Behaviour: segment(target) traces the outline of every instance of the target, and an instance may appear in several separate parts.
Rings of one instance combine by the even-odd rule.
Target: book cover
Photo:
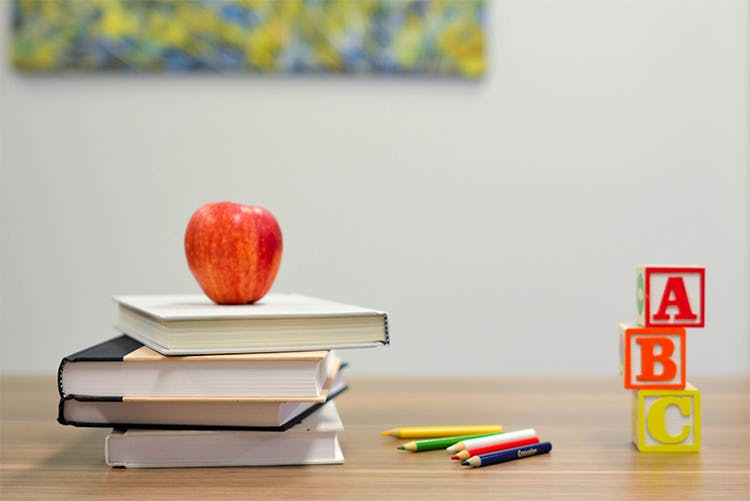
[[[298,294],[269,294],[255,303],[244,305],[218,305],[203,295],[126,295],[113,297],[118,304],[117,329],[162,354],[175,355],[294,351],[366,347],[389,344],[388,315],[383,311],[335,302]]]
[[[338,440],[338,434],[344,427],[334,402],[329,402],[298,424],[283,432],[219,430],[113,430],[105,439],[105,460],[108,465],[132,468],[248,466],[271,465],[302,465],[343,463],[344,459]]]
[[[203,400],[208,398],[233,400],[238,398],[277,401],[281,399],[322,402],[327,398],[326,381],[336,374],[340,366],[340,361],[333,351],[318,351],[192,356],[165,356],[126,336],[119,336],[63,358],[58,369],[58,387],[61,398],[70,395],[85,395],[91,397],[125,396],[131,398],[165,398]]]

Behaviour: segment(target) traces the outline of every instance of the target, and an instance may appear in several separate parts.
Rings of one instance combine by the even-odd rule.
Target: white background
[[[5,59],[0,67],[1,166],[0,325],[2,372],[53,372],[62,356],[114,335],[114,294],[199,292],[184,260],[182,239],[191,212],[207,201],[230,200],[266,206],[278,217],[285,236],[285,253],[274,291],[294,291],[388,310],[394,339],[391,348],[346,353],[353,374],[617,374],[618,324],[635,318],[635,267],[638,263],[707,265],[706,329],[688,331],[688,375],[749,373],[750,231],[748,148],[748,2],[739,0],[539,1],[490,1],[489,75],[481,83],[429,78],[322,78],[86,75],[41,77],[17,74]],[[2,22],[10,26],[10,2],[2,0]],[[9,53],[6,29],[0,53]]]

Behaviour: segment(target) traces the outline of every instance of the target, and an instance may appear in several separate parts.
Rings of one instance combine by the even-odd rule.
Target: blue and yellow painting
[[[438,75],[478,78],[485,73],[486,4],[481,0],[14,0],[12,56],[16,68],[31,72],[83,71],[168,72],[203,71],[278,74],[314,73]]]

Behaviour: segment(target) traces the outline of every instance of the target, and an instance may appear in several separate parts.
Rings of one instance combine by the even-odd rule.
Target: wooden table
[[[108,468],[103,462],[103,439],[108,430],[64,427],[55,422],[57,399],[54,377],[6,376],[1,379],[2,427],[1,434],[1,499],[71,499],[90,496],[100,499],[224,498],[347,499],[523,498],[620,499],[750,499],[750,378],[695,380],[702,393],[702,449],[700,453],[667,454],[639,453],[630,444],[630,395],[617,379],[361,379],[349,377],[350,391],[339,397],[338,404],[346,429],[340,437],[347,463],[340,465],[294,467],[157,469],[136,470]],[[508,429],[533,427],[555,446],[551,454],[478,469],[461,468],[442,451],[415,453],[396,450],[397,440],[379,435],[382,429],[415,424],[480,423],[500,421]]]

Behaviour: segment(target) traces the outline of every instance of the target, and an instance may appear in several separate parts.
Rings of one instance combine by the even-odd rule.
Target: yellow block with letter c
[[[639,390],[633,392],[633,443],[641,452],[692,452],[700,450],[700,393],[695,387],[688,383],[684,390]]]

